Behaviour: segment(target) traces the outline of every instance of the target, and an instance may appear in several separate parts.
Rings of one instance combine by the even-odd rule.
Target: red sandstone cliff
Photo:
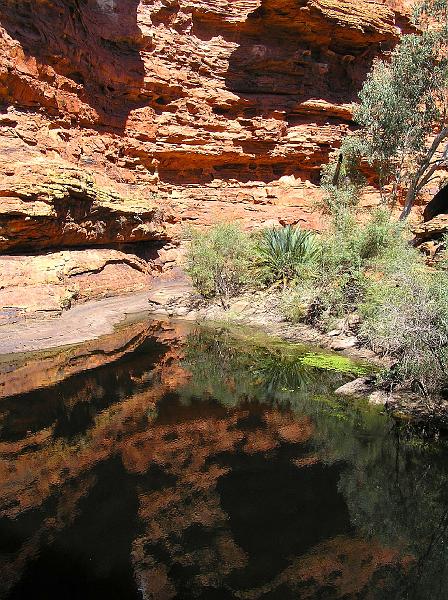
[[[304,223],[307,227],[320,227],[313,207],[321,166],[351,124],[351,105],[375,56],[393,47],[406,23],[407,2],[367,0],[5,0],[0,5],[0,284],[0,307],[28,307],[28,296],[38,289],[45,309],[45,295],[76,299],[82,286],[90,286],[95,296],[121,291],[116,279],[124,276],[125,290],[144,288],[153,270],[162,268],[154,242],[162,246],[178,234],[181,222],[210,223],[219,219],[239,219],[248,227],[272,221]]]

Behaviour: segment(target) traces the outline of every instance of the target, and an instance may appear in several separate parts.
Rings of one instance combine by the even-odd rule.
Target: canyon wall
[[[175,248],[184,224],[206,225],[219,220],[239,221],[250,229],[270,223],[297,223],[316,229],[323,226],[315,209],[320,170],[351,125],[351,106],[375,56],[391,50],[408,24],[406,2],[362,0],[2,0],[0,14],[0,322],[32,309],[55,310],[77,300],[145,288],[154,273],[166,270],[176,258]]]

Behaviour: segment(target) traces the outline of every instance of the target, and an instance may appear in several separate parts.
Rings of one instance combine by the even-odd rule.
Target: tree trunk
[[[343,158],[343,154],[341,151],[338,158],[338,162],[333,176],[332,185],[336,187],[338,187],[339,183],[340,174]]]
[[[400,221],[406,220],[410,213],[415,201],[417,193],[416,183],[417,182],[413,181],[407,192],[406,199],[402,212],[399,218]]]
[[[448,127],[444,125],[439,133],[435,138],[431,146],[428,150],[426,157],[424,161],[413,178],[407,193],[405,204],[402,212],[400,216],[400,220],[405,220],[409,215],[418,194],[434,173],[446,163],[446,155],[448,152],[448,146],[445,150],[445,152],[442,158],[432,163],[431,162],[442,141],[448,137]]]

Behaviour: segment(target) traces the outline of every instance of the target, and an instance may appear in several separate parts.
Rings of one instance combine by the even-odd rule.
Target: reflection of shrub
[[[266,229],[261,232],[256,245],[256,253],[261,279],[269,283],[281,282],[284,286],[300,276],[303,270],[309,268],[312,262],[317,257],[318,247],[314,234],[308,231],[303,230],[298,227],[287,226],[282,227]]]
[[[291,393],[295,399],[311,396],[316,393],[329,393],[347,381],[351,375],[365,373],[364,367],[347,359],[331,354],[311,354],[303,348],[287,343],[262,338],[257,340],[246,336],[234,337],[230,331],[200,328],[189,335],[186,342],[184,364],[192,374],[190,382],[183,392],[195,397],[201,397],[210,395],[221,403],[228,406],[237,404],[241,400],[281,400],[285,393]]]
[[[218,224],[206,230],[191,230],[191,239],[187,256],[187,271],[190,276],[197,291],[205,298],[213,298],[217,296],[224,308],[228,308],[228,302],[230,298],[240,292],[250,279],[250,269],[253,256],[252,244],[248,235],[242,232],[240,228],[232,224]]]

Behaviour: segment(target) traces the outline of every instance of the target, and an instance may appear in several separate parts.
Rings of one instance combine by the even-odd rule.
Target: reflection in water
[[[130,343],[122,330],[108,341],[108,360],[99,360],[80,347],[64,376],[58,354],[40,379],[41,387],[32,391],[29,384],[38,370],[32,359],[2,370],[2,385],[14,393],[2,400],[0,413],[0,597],[7,599],[217,599],[440,599],[448,597],[445,569],[448,519],[447,454],[444,442],[429,442],[361,402],[337,399],[331,391],[351,378],[358,367],[330,355],[322,357],[295,346],[251,338],[240,332],[217,331],[161,321],[139,330],[139,343]],[[24,374],[25,387],[18,385],[17,371]]]

